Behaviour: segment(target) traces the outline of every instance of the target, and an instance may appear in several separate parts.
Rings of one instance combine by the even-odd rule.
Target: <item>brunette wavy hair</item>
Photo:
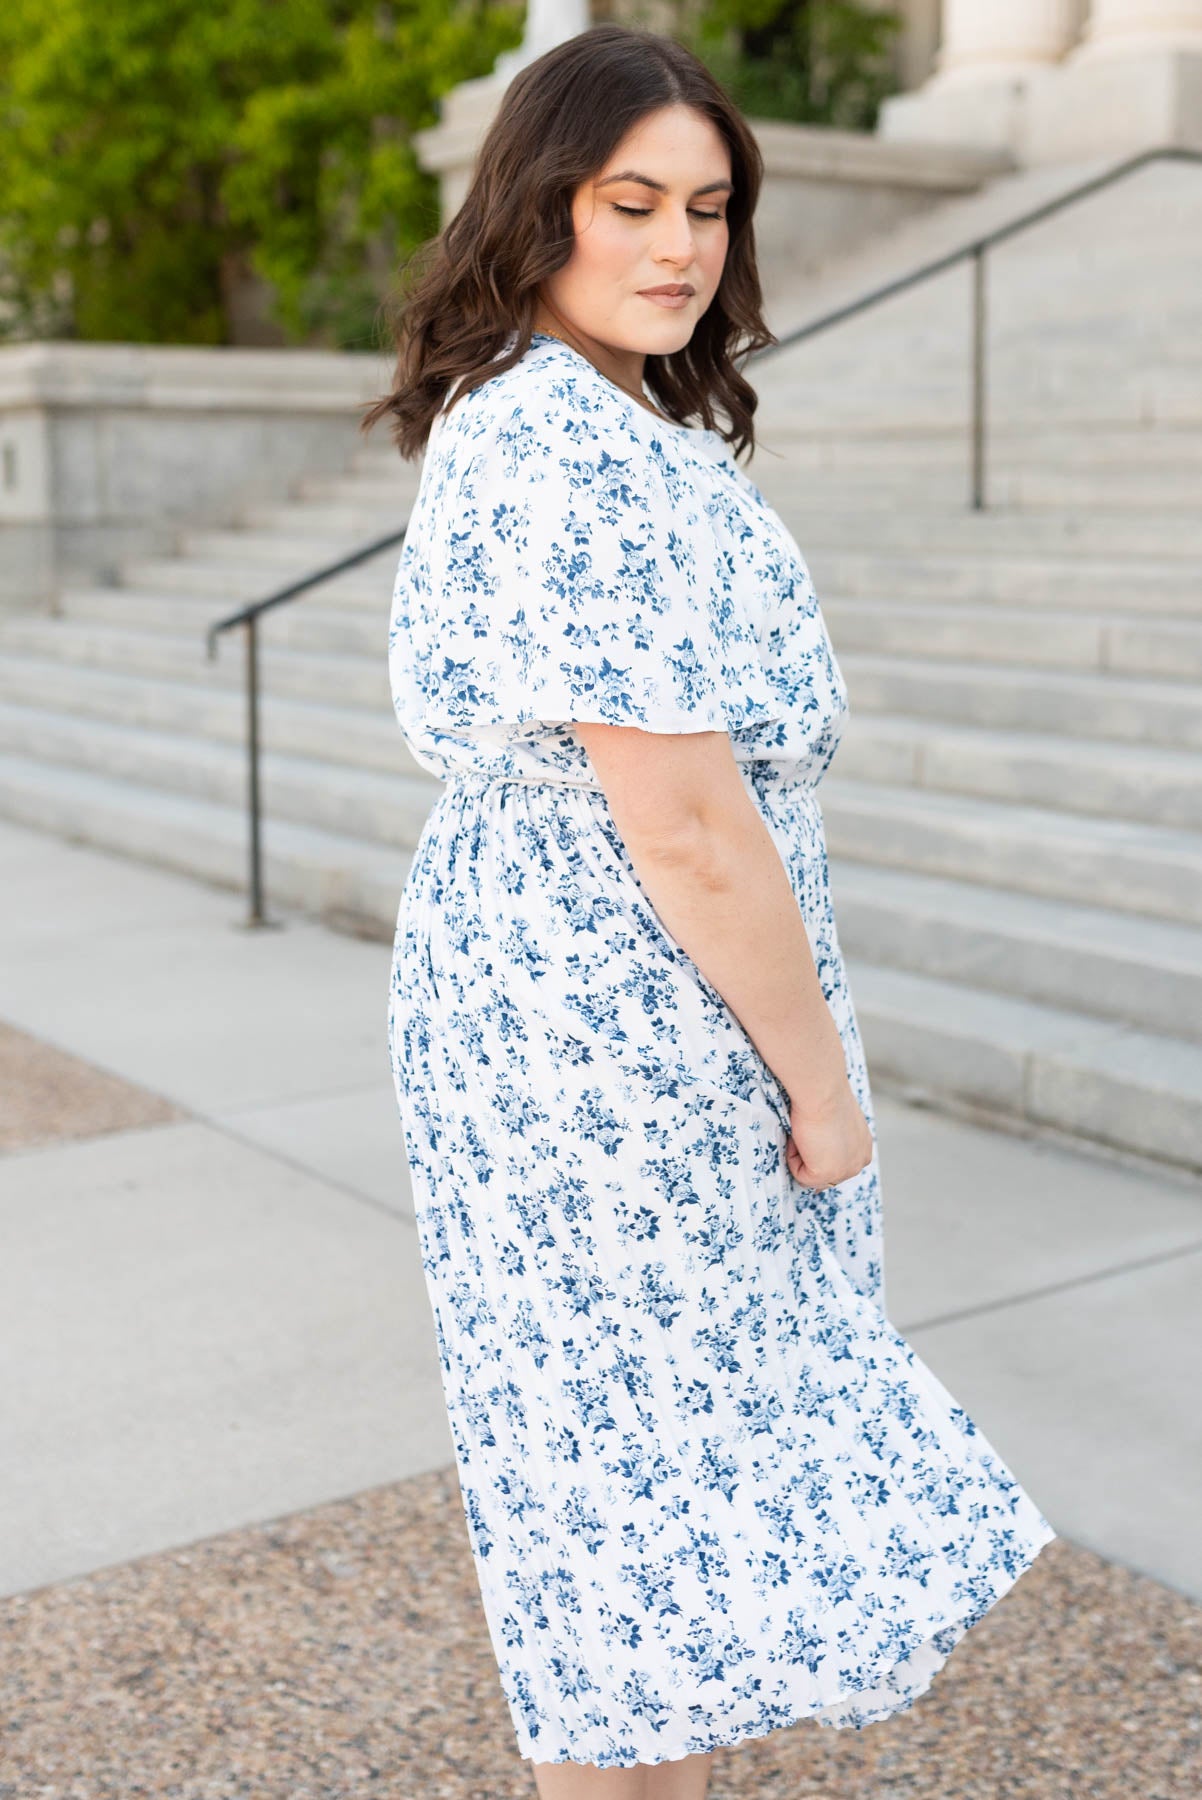
[[[663,412],[680,424],[699,422],[727,439],[736,455],[754,444],[755,391],[735,366],[735,359],[776,341],[761,315],[762,293],[755,258],[752,220],[763,177],[762,152],[734,104],[698,58],[681,43],[640,28],[608,23],[594,26],[544,53],[513,76],[480,148],[467,196],[447,226],[406,260],[396,293],[380,309],[398,353],[393,390],[369,405],[359,429],[369,431],[385,414],[392,417],[391,435],[403,459],[420,455],[452,383],[459,382],[456,400],[520,360],[530,345],[540,284],[568,260],[573,250],[572,200],[580,185],[598,174],[625,135],[649,113],[673,104],[687,105],[710,120],[728,145],[733,189],[727,204],[728,247],[719,287],[686,346],[666,355],[645,356],[645,382]],[[500,354],[515,329],[518,338],[507,355]],[[729,426],[718,424],[715,406],[726,412]]]

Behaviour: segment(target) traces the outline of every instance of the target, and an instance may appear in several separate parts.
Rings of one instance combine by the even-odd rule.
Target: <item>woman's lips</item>
[[[671,293],[648,291],[641,291],[639,296],[647,299],[653,303],[669,309],[679,309],[684,306],[694,297],[692,293]]]

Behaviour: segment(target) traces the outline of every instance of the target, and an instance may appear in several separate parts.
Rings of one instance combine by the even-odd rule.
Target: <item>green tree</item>
[[[230,281],[244,266],[272,283],[281,326],[295,339],[341,344],[370,342],[374,309],[390,268],[438,226],[437,183],[416,164],[412,132],[437,121],[439,97],[459,81],[488,72],[500,51],[520,41],[524,9],[519,0],[186,0],[6,0],[0,12],[0,298],[9,334],[218,344],[230,341]]]
[[[681,27],[681,35],[721,81],[743,112],[752,117],[775,118],[869,131],[875,126],[881,100],[897,86],[889,61],[890,48],[902,22],[896,11],[857,4],[855,0],[703,0]]]

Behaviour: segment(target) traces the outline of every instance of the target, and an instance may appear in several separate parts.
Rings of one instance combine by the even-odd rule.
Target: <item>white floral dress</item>
[[[469,392],[435,423],[398,571],[388,650],[396,717],[418,763],[446,780],[418,842],[397,915],[388,1038],[463,1500],[488,1626],[522,1756],[612,1766],[677,1759],[802,1720],[859,1728],[912,1704],[956,1644],[1055,1533],[962,1408],[888,1321],[884,1308],[879,1163],[822,1192],[799,1185],[785,1163],[789,1099],[733,1012],[658,918],[634,871],[573,721],[627,723],[661,733],[724,729],[793,884],[855,1092],[876,1137],[868,1076],[833,916],[818,785],[838,746],[848,697],[799,547],[716,433],[660,422],[560,339],[539,333],[520,362]]]

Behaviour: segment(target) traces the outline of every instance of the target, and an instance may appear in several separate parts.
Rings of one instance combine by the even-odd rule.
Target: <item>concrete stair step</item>
[[[232,686],[221,689],[28,656],[0,656],[0,701],[16,707],[66,712],[83,720],[108,722],[219,744],[246,744],[246,707],[243,692]],[[391,706],[373,712],[265,692],[260,697],[260,737],[264,748],[356,769],[420,774],[398,730]]]
[[[215,602],[215,617],[253,599],[263,598],[338,557],[327,557],[281,534],[277,541],[279,554],[275,563],[178,556],[132,559],[121,567],[121,586],[159,594],[176,593],[207,596]],[[330,604],[347,594],[391,596],[400,548],[383,552],[315,589]],[[347,553],[344,544],[337,555]]]
[[[0,701],[0,751],[36,759],[63,769],[75,768],[147,788],[188,796],[237,810],[247,807],[247,755],[242,743],[213,743],[181,734]],[[395,766],[387,772],[266,750],[260,756],[260,796],[264,815],[396,848],[413,846],[441,785],[427,774],[405,771],[411,761],[398,735]]]
[[[1195,752],[1067,737],[1033,730],[1001,730],[854,710],[846,723],[831,779],[847,777],[865,782],[933,790],[1202,832],[1202,761]]]
[[[897,382],[896,370],[909,356],[896,345],[890,358],[884,344],[877,344],[867,367],[848,346],[842,368],[831,359],[819,370],[803,371],[790,382],[780,371],[760,373],[759,381],[773,381],[775,416],[814,421],[817,429],[869,432],[935,431],[967,433],[970,407],[960,374],[927,363],[906,385]],[[1051,366],[1039,384],[1022,379],[1022,367],[1002,368],[995,362],[991,372],[990,431],[1003,425],[1010,433],[1081,432],[1095,427],[1108,430],[1156,427],[1194,432],[1202,427],[1202,377],[1177,372],[1082,379],[1063,392]],[[949,322],[949,332],[963,333],[964,322]]]
[[[771,393],[763,408],[765,418],[807,417],[821,424],[879,428],[888,422],[947,427],[969,413],[969,360],[965,353],[970,327],[969,296],[928,286],[893,298],[890,319],[879,308],[845,320],[839,326],[772,353],[746,371],[760,393]],[[1015,291],[1004,298],[994,287],[995,322],[988,342],[986,414],[990,431],[1012,433],[1025,427],[1037,437],[1042,428],[1078,431],[1091,424],[1112,431],[1152,425],[1197,430],[1202,400],[1202,360],[1127,343],[1118,354],[1107,346],[1108,323],[1078,317],[1079,291],[1070,298],[1071,312],[1059,312],[1039,295]],[[1177,336],[1197,333],[1202,311],[1195,299],[1191,314],[1181,313]],[[1149,317],[1160,318],[1160,296],[1126,295],[1127,305],[1147,307]],[[1047,284],[1056,280],[1053,264],[1045,262],[1040,275]],[[1068,334],[1080,340],[1074,353]]]
[[[0,753],[0,815],[72,841],[102,847],[160,867],[176,870],[243,894],[248,892],[247,822],[244,810],[181,794],[161,791],[76,768],[57,768],[17,754]],[[267,817],[263,826],[263,867],[268,917],[273,905],[295,907],[341,929],[350,929],[383,941],[390,939],[412,852],[373,845],[346,835]]]
[[[365,483],[360,490],[321,500],[302,498],[245,508],[238,529],[253,536],[281,533],[300,538],[358,541],[403,528],[412,510],[413,496],[387,492],[383,483]]]
[[[391,594],[378,595],[371,606],[361,597],[349,604],[329,604],[323,589],[263,613],[260,622],[261,644],[377,658],[386,653]],[[158,596],[142,590],[102,588],[66,590],[60,597],[62,613],[67,618],[160,633],[198,641],[223,609],[204,597],[182,594]]]
[[[320,564],[331,563],[356,551],[364,542],[405,525],[408,508],[383,520],[369,518],[341,531],[309,531],[302,523],[308,509],[297,507],[297,529],[290,523],[271,530],[210,527],[189,529],[179,533],[178,552],[182,558],[216,564],[226,561],[270,568],[281,567],[303,573]]]
[[[1177,319],[1177,339],[1167,319],[1162,342],[1130,338],[1109,344],[1106,320],[1066,319],[1027,297],[1017,297],[1014,308],[1025,316],[994,324],[986,361],[986,409],[993,420],[1008,421],[1015,407],[1040,399],[1090,402],[1099,383],[1113,390],[1102,401],[1136,391],[1165,392],[1176,382],[1195,394],[1202,374],[1202,357],[1187,339],[1198,327],[1198,309]],[[942,399],[966,389],[968,359],[947,353],[952,332],[968,346],[968,308],[939,302],[924,325],[898,319],[892,326],[877,318],[871,339],[875,363],[886,350],[901,356],[891,372],[890,392],[933,392]],[[777,355],[777,375],[768,404],[780,408],[800,389],[825,395],[840,381],[855,375],[866,337],[863,319],[857,336],[849,319],[846,332],[835,331],[823,345],[820,334]],[[1148,315],[1156,320],[1160,301],[1148,294]],[[1131,293],[1131,304],[1144,304],[1144,296]],[[935,385],[924,387],[929,365]]]
[[[211,600],[215,617],[251,600],[260,598],[304,574],[313,564],[294,555],[291,561],[282,563],[274,570],[228,562],[215,562],[179,556],[135,558],[120,565],[120,589],[149,591],[158,594],[181,594],[203,596]]]
[[[1152,614],[1104,614],[1042,608],[1035,619],[1029,610],[996,604],[957,604],[843,598],[823,599],[822,610],[837,653],[862,650],[877,654],[974,659],[1013,665],[1150,676],[1188,682],[1202,680],[1202,622]]]
[[[1069,508],[1079,511],[1100,508],[1137,513],[1178,512],[1196,517],[1199,475],[1194,469],[1177,467],[1136,471],[1100,469],[1078,470],[997,472],[987,465],[984,490],[987,509],[1016,509],[1025,513]],[[946,502],[967,504],[972,490],[969,469],[944,475],[945,489],[941,496]],[[926,494],[917,490],[913,504],[921,504]]]
[[[1196,506],[1197,485],[1202,478],[1202,436],[1164,430],[1143,450],[1101,458],[1090,436],[1077,443],[1065,442],[1057,461],[1045,461],[1042,447],[1023,462],[999,455],[992,447],[985,460],[985,492],[988,506],[1059,507],[1088,511],[1108,506],[1161,509],[1171,512]],[[913,495],[917,503],[942,495],[947,505],[967,504],[970,492],[971,456],[966,431],[960,430],[950,442],[940,437],[816,442],[791,428],[780,432],[759,428],[764,457],[756,456],[746,471],[761,486],[770,467],[775,474],[781,458],[796,479],[823,483],[834,498],[843,486],[852,497],[874,490]],[[348,475],[336,478],[349,484],[366,478]]]
[[[975,514],[966,506],[938,508],[932,503],[919,508],[879,508],[866,515],[861,505],[843,509],[813,498],[791,473],[778,470],[758,484],[786,521],[801,545],[860,546],[870,549],[988,557],[995,553],[1031,558],[1154,559],[1156,567],[1172,572],[1175,558],[1187,565],[1181,572],[1198,584],[1202,552],[1202,517],[1197,513],[1138,513],[1087,511],[1014,512],[996,508]]]
[[[1093,275],[1082,276],[1092,261],[1096,275],[1102,267],[1087,242],[1038,256],[1030,266],[1031,281],[1012,283],[1006,301],[1011,315],[993,319],[989,348],[998,368],[1026,377],[1034,386],[1049,371],[1071,383],[1084,382],[1099,372],[1166,375],[1202,373],[1202,349],[1195,332],[1202,310],[1198,297],[1196,243],[1169,244],[1163,232],[1154,257],[1138,272],[1130,267],[1139,254],[1133,243],[1114,247],[1105,278],[1112,282],[1111,291],[1099,295]],[[892,329],[939,349],[943,320],[960,314],[960,304],[949,288],[940,301],[923,315],[911,307],[908,321],[899,310]],[[1048,292],[1049,279],[1076,286],[1074,292]],[[1202,231],[1202,213],[1191,220],[1190,231]],[[1049,353],[1044,361],[1035,360],[1040,348]]]
[[[1177,751],[1202,749],[1202,690],[1190,684],[1130,676],[1015,668],[1000,664],[919,657],[879,656],[857,650],[837,653],[854,713],[903,715],[994,729],[1053,732],[1064,737],[1165,747]]]
[[[1083,325],[1084,348],[1075,360],[1056,336],[1063,321],[1042,318],[1033,304],[1004,341],[995,333],[987,360],[986,418],[989,430],[1006,437],[1044,422],[1062,432],[1080,431],[1091,423],[1113,434],[1155,424],[1172,430],[1197,430],[1202,358],[1192,354],[1175,356],[1134,343],[1112,352]],[[768,361],[758,376],[765,418],[786,418],[803,406],[830,429],[839,418],[839,395],[856,396],[841,416],[851,425],[892,419],[900,401],[907,417],[925,425],[965,417],[970,407],[969,360],[949,350],[951,344],[968,349],[969,308],[932,306],[927,326],[878,330],[873,336],[849,320],[847,329],[796,344]],[[1197,330],[1196,317],[1180,330]]]
[[[849,957],[1135,1026],[1150,1032],[1202,1043],[1202,929],[977,883],[854,862],[833,856],[832,879],[841,945]]]
[[[1126,563],[1114,558],[1095,559],[1083,555],[1033,556],[1001,551],[986,555],[961,552],[886,550],[866,545],[852,549],[813,543],[803,529],[798,540],[821,600],[831,596],[878,599],[909,598],[925,603],[969,601],[1038,609],[1052,608],[1133,614],[1148,612],[1202,619],[1202,580],[1186,559],[1158,561],[1145,557]]]
[[[1013,294],[1012,301],[1021,301],[1028,316],[995,321],[989,342],[989,360],[997,371],[1026,391],[1074,392],[1101,377],[1124,381],[1182,376],[1188,379],[1202,373],[1202,350],[1190,340],[1200,312],[1196,299],[1196,265],[1184,260],[1175,267],[1165,262],[1157,271],[1173,291],[1159,292],[1155,286],[1134,284],[1124,298],[1128,306],[1148,305],[1141,319],[1128,321],[1133,329],[1116,329],[1112,295],[1105,308],[1092,307],[1086,294],[1075,292],[1068,312],[1035,291]],[[914,383],[918,356],[926,354],[940,361],[947,386],[962,378],[961,368],[947,353],[947,324],[968,323],[957,301],[927,293],[930,309],[924,318],[878,315],[872,326],[877,346],[904,347],[910,354],[910,364],[897,366],[899,380]],[[821,333],[808,341],[818,378],[828,384],[832,372],[854,373],[857,346],[848,344],[854,330],[849,320],[847,332],[830,335],[820,351]],[[1041,271],[1045,281],[1057,265],[1050,260]],[[796,347],[800,362],[806,340]],[[863,317],[855,323],[864,331]]]
[[[1009,303],[1026,313],[993,330],[988,347],[990,413],[999,420],[1013,420],[1018,404],[1042,397],[1100,407],[1112,406],[1133,394],[1166,394],[1176,384],[1195,396],[1202,377],[1202,359],[1167,336],[1160,345],[1131,341],[1109,344],[1107,318],[1042,308],[1036,295],[1016,293]],[[888,351],[908,353],[890,367],[894,389],[914,396],[951,395],[965,388],[967,363],[947,354],[950,332],[966,333],[970,307],[928,290],[926,315],[920,325],[900,315],[891,324],[866,316],[844,322],[843,329],[817,335],[777,352],[771,404],[783,406],[799,391],[824,395],[857,372],[863,342],[873,344],[873,363],[880,363]],[[1150,301],[1150,311],[1159,306],[1159,294],[1129,293],[1130,305]],[[1178,305],[1180,334],[1197,324],[1198,307],[1189,320]],[[857,384],[860,397],[871,403],[877,397],[870,383]],[[1053,273],[1050,263],[1041,271],[1045,280]],[[1075,343],[1066,336],[1069,328],[1077,334]]]
[[[977,882],[1024,893],[1108,907],[1118,911],[1202,927],[1202,834],[1123,820],[1089,817],[1056,810],[858,781],[838,776],[832,769],[821,784],[827,843],[832,854],[854,861]]]
[[[874,1082],[938,1104],[960,1103],[979,1116],[1061,1131],[1194,1170],[1202,1167],[1202,1046],[954,982],[883,967],[849,955],[848,970],[857,1017]]]
[[[245,687],[245,650],[238,632],[220,648],[216,660],[208,662],[201,638],[192,643],[180,635],[73,620],[47,620],[23,615],[0,620],[0,653],[24,650],[67,663],[219,688]],[[260,662],[260,690],[320,701],[336,693],[342,706],[385,710],[392,706],[386,662],[383,652],[375,663],[359,654],[314,653],[272,644],[266,646]]]

